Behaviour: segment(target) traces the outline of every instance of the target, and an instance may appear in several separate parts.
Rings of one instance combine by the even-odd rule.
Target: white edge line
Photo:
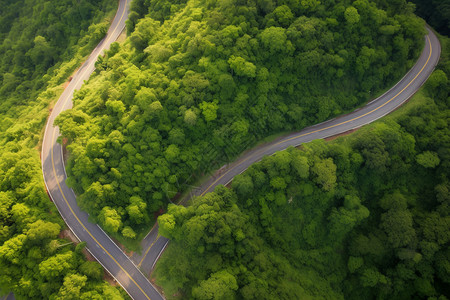
[[[157,224],[157,222],[155,222],[155,224],[150,230],[147,234],[142,240],[145,240],[150,234],[151,232],[152,234],[153,230]]]
[[[104,234],[104,235],[108,237],[108,238],[117,248],[119,250],[123,253],[124,253],[127,258],[132,262],[134,266],[138,269],[138,268],[134,263],[123,251],[111,238],[101,227],[98,223],[91,223],[95,226],[96,225]],[[64,171],[67,179],[67,175],[66,173],[64,160],[63,149],[62,151],[63,147],[64,146],[60,145],[62,161]],[[69,188],[72,193],[76,200],[76,195],[73,190],[72,188]],[[88,216],[89,219],[90,215],[86,212],[82,210],[81,211],[86,213]],[[142,275],[144,275],[143,273]]]
[[[46,133],[50,124],[50,120],[52,116],[52,112],[48,118],[44,133],[44,137],[42,141],[41,152],[41,169],[44,180],[45,187],[52,201],[56,207],[61,217],[67,226],[72,232],[81,243],[81,240],[69,224],[56,203],[48,187],[44,171],[44,161],[42,155],[44,149]],[[102,231],[111,241],[124,255],[136,268],[141,274],[150,284],[159,295],[164,299],[164,298],[148,279],[142,272],[134,263],[117,245],[103,230],[98,224],[96,224]],[[86,248],[93,256],[112,277],[116,280],[132,299],[134,299],[124,287],[98,259],[91,252],[87,246]],[[65,171],[64,157],[61,144],[61,153],[64,170],[67,179],[66,169]],[[63,110],[67,102],[63,101],[61,111],[55,116],[58,116]],[[89,64],[85,65],[82,65],[81,69],[89,66]],[[59,98],[55,103],[54,108],[59,103]],[[125,27],[125,25],[121,28],[120,32],[122,32]],[[106,37],[100,41],[99,44],[103,42],[106,38]],[[69,92],[73,94],[75,90],[75,85],[73,91]],[[113,20],[117,17],[118,11],[116,14]],[[88,74],[91,75],[95,69]],[[73,189],[70,189],[75,196]],[[94,51],[99,46],[97,45]],[[99,55],[103,54],[104,50]],[[90,56],[86,59],[89,60]]]
[[[383,97],[388,93],[399,85],[413,70],[416,67],[417,63],[416,63],[395,85],[380,96],[372,100],[365,105],[366,106],[370,105],[371,103],[376,102],[379,98]],[[424,51],[427,46],[428,46],[426,42],[427,40],[427,36],[430,36],[430,35],[431,34],[427,33],[424,38],[425,38],[425,42]],[[425,25],[425,28],[430,31],[432,30],[429,30],[427,25]],[[432,38],[428,37],[430,39],[430,43],[431,43],[431,39]],[[420,60],[421,54],[418,60]],[[427,78],[428,79],[429,75]],[[440,54],[440,51],[439,52]],[[439,56],[440,58],[440,55]]]
[[[100,260],[98,260],[96,256],[92,253],[88,247],[86,247],[86,249],[97,261],[114,279],[122,288],[124,290],[125,290],[130,297],[130,298],[134,299],[127,290],[122,284],[103,264]],[[106,281],[105,279],[104,281]]]
[[[127,259],[132,263],[141,274],[145,277],[158,293],[160,293],[159,292],[148,279],[143,273],[137,265],[133,262],[129,256],[124,253],[124,252],[111,238],[101,227],[98,223],[94,223],[96,224],[89,222],[93,225],[98,227],[103,233],[121,253],[123,253],[126,258]],[[62,145],[60,145],[61,147],[61,153],[64,170],[65,172],[64,158],[62,149]],[[76,195],[71,187],[70,190],[73,194],[76,200]],[[86,212],[85,212],[88,216],[88,219],[90,215]],[[163,299],[165,298],[160,294]],[[109,271],[108,272],[114,277]],[[114,279],[119,282],[116,278]],[[82,209],[81,211],[84,212]],[[126,290],[125,287],[124,290]],[[67,178],[67,173],[66,176]],[[99,244],[101,243],[96,243]],[[122,284],[121,285],[123,288]]]
[[[160,251],[157,257],[153,263],[151,269],[152,271],[156,263],[160,257],[162,253],[168,244],[169,242],[169,240],[167,240],[163,247]]]
[[[431,76],[432,72],[422,81],[417,90],[395,106],[392,110],[387,112],[376,118],[367,123],[353,127],[348,130],[347,131],[362,127],[369,124],[374,122],[390,113],[403,104],[409,99],[423,86],[430,76]],[[414,65],[399,82],[383,94],[375,99],[366,104],[365,107],[372,103],[377,101],[391,91],[405,79],[408,75],[413,70],[416,65]],[[296,147],[302,144],[308,143],[314,140],[323,139],[336,135],[335,133],[320,138],[314,139],[308,142],[304,142],[297,144],[291,145],[289,146]],[[225,186],[229,184],[235,177],[241,174],[247,170],[250,166],[234,176],[227,182],[223,185]],[[152,266],[152,270],[156,263],[165,247],[166,247],[169,241],[167,241],[160,253],[155,260]],[[312,126],[316,126],[324,123],[329,122],[337,118],[337,117],[334,118]],[[439,62],[439,59],[435,62],[432,70],[434,70]],[[438,49],[439,54],[438,57],[440,58],[441,50],[440,43]],[[287,149],[274,152],[268,156],[271,156],[278,152],[283,151]],[[254,162],[252,165],[262,160],[265,156],[262,157],[262,158]]]
[[[415,66],[413,66],[402,78],[399,82],[390,89],[384,93],[382,95],[367,103],[365,106],[367,106],[381,98],[394,89],[412,72]],[[393,111],[389,111],[367,123],[354,127],[348,130],[352,130],[364,126],[373,122],[379,119],[392,112]],[[52,197],[49,189],[45,180],[45,176],[43,170],[43,159],[42,162],[42,171],[44,179],[45,184],[48,192],[59,212],[59,209]],[[158,260],[169,241],[167,241],[164,245],[154,262],[151,269],[152,269]],[[98,224],[96,224],[100,229],[111,241],[122,253],[124,253],[111,238],[103,230]],[[406,98],[394,107],[394,109],[400,106],[411,97],[415,94],[415,92],[407,98]],[[61,155],[65,174],[67,178],[66,170],[65,169],[64,158],[61,144]],[[236,175],[224,185],[228,185],[236,176],[241,174],[249,168],[245,168],[243,171]],[[132,263],[139,271],[146,279],[146,277],[128,256],[124,254]],[[64,217],[62,217],[67,225],[77,238],[79,240],[80,240],[68,223],[66,221]],[[419,85],[419,90],[427,80],[431,74],[431,72],[424,81]],[[90,250],[86,247],[87,249],[108,272],[109,273],[108,269],[104,267],[102,263],[92,254]],[[120,284],[125,291],[127,291],[118,280],[110,273],[113,278]],[[334,135],[336,134],[331,134],[317,139],[323,139]],[[334,120],[333,119],[314,125],[316,126]],[[290,145],[295,147],[308,142],[305,142],[294,145]],[[47,122],[46,128],[44,132],[46,132],[50,122]],[[45,137],[43,140],[42,149],[44,149],[44,145]],[[144,239],[153,231],[151,229]],[[437,64],[435,64],[433,68],[434,69]],[[159,292],[155,287],[155,290],[159,293]],[[148,282],[153,286],[150,281]],[[92,71],[90,74],[94,73]],[[55,105],[56,107],[57,101]],[[261,160],[255,161],[257,162]],[[60,214],[62,216],[61,211]],[[124,26],[121,31],[123,30]]]
[[[63,149],[63,145],[61,143],[60,147],[61,157],[64,173],[67,180],[68,177],[66,171],[64,157]],[[71,187],[70,189],[72,190]]]
[[[409,99],[416,94],[419,90],[426,82],[431,75],[433,73],[431,72],[420,84],[416,91],[395,105],[393,109],[384,113],[376,118],[367,123],[359,125],[352,127],[345,131],[355,130],[353,129],[359,128],[374,122],[387,115],[391,113],[396,109],[402,105]],[[300,145],[305,144],[319,139],[323,139],[337,135],[334,133],[319,138],[313,139],[309,141],[296,144],[290,145],[286,148],[282,150],[276,151],[271,154],[263,156],[252,164],[259,162],[266,156],[271,156],[278,152],[284,151],[290,147],[297,147]],[[377,101],[391,91],[398,85],[402,82],[405,77],[413,70],[416,65],[414,65],[402,79],[395,85],[387,91],[382,95],[371,101],[366,106],[373,102]],[[239,173],[234,176],[227,182],[223,185],[225,186],[232,182],[235,177],[245,172],[251,165],[250,165]],[[312,126],[316,126],[328,122],[332,121],[333,119],[322,122]],[[432,70],[435,69],[439,61],[439,59],[435,62]],[[441,50],[439,46],[439,55]],[[406,91],[405,89],[402,93]],[[299,134],[300,132],[296,133]]]
[[[380,96],[372,100],[365,105],[366,106],[367,106],[375,102],[393,90],[404,81],[405,78],[414,70],[417,65],[417,63],[413,65],[413,66],[394,86],[385,92]],[[427,40],[427,35],[423,38],[425,38],[425,43]],[[424,49],[429,46],[426,44],[425,44]],[[422,54],[420,54],[418,61],[421,58]]]
[[[396,84],[380,96],[372,100],[363,106],[351,112],[350,114],[367,106],[377,101],[396,88],[413,70],[417,64],[415,64]],[[305,130],[312,129],[317,126],[326,124],[340,117],[336,115],[336,117],[313,125],[303,129]],[[361,127],[375,121],[384,116],[392,112],[391,110],[380,117],[377,118],[368,123],[358,126],[352,128],[348,130],[351,130]],[[223,185],[228,185],[236,176],[241,174],[249,168],[245,168],[244,170],[237,174],[231,179]],[[286,136],[287,138],[291,135],[297,135],[301,133],[302,132],[295,132],[291,134]],[[394,109],[403,103],[413,95],[411,95],[394,108]],[[308,142],[303,142],[295,145],[289,145],[295,147]],[[317,139],[323,139],[337,134],[333,134],[331,135],[322,137]],[[271,156],[277,152],[284,151],[284,150],[280,150],[273,153],[268,156]],[[254,162],[254,163],[258,162],[262,160],[262,158]],[[420,86],[422,86],[429,76],[427,78]],[[310,141],[317,140],[314,139]],[[309,132],[305,132],[306,134]],[[426,35],[425,38],[426,40]]]
[[[47,189],[47,191],[52,201],[55,205],[60,214],[60,215],[66,224],[67,226],[72,232],[79,242],[83,242],[82,241],[78,236],[71,226],[69,224],[66,219],[61,213],[61,211],[55,201],[49,189],[48,188],[46,181],[44,180],[45,185]],[[158,294],[164,299],[165,299],[159,292],[142,272],[128,257],[117,245],[103,230],[98,224],[95,224],[107,236],[124,256],[130,261],[143,276],[153,287]],[[86,249],[96,260],[119,284],[128,295],[133,299],[134,299],[124,286],[121,283],[103,264],[91,251],[87,245],[86,244]],[[99,243],[94,243],[98,246]]]
[[[44,180],[45,185],[47,189],[47,191],[52,201],[55,205],[60,214],[60,215],[69,229],[70,229],[76,238],[79,242],[79,243],[83,241],[78,237],[78,235],[76,233],[69,224],[66,219],[61,213],[61,212],[52,195],[49,189],[48,188],[46,181]],[[126,291],[129,296],[133,299],[134,299],[128,291],[122,285],[115,277],[103,264],[90,250],[86,245],[85,249],[89,252],[104,269],[120,284],[124,291]],[[103,280],[103,281],[107,282],[104,280]]]

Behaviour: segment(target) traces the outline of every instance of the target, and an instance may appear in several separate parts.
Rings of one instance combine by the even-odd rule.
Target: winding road
[[[141,272],[98,225],[91,223],[88,218],[88,214],[84,212],[78,207],[74,191],[65,185],[66,175],[62,152],[62,146],[56,141],[59,134],[59,128],[54,126],[54,120],[61,112],[72,107],[72,99],[74,91],[80,88],[85,80],[89,78],[95,68],[95,63],[99,55],[109,48],[110,44],[116,40],[124,29],[131,0],[119,0],[119,8],[106,36],[93,51],[90,56],[75,75],[58,100],[52,111],[47,123],[44,135],[41,156],[43,174],[45,183],[49,194],[67,225],[77,237],[81,241],[87,242],[87,249],[119,283],[133,299],[150,299],[155,300],[164,299]]]
[[[212,191],[218,185],[225,185],[231,182],[233,178],[264,157],[292,146],[297,146],[317,139],[321,139],[343,133],[370,123],[390,113],[416,93],[431,74],[438,62],[440,57],[441,47],[438,39],[431,29],[427,28],[428,33],[425,37],[425,46],[417,62],[409,72],[393,87],[381,96],[371,101],[365,106],[350,113],[285,136],[246,152],[234,162],[221,168],[219,175],[211,177],[201,186],[191,193],[190,197],[184,199],[184,202],[193,196],[200,196]],[[156,225],[141,242],[142,252],[141,256],[135,252],[131,258],[134,263],[138,265],[145,274],[149,273],[169,241],[158,235],[158,226]]]
[[[59,99],[52,111],[47,123],[44,135],[41,156],[44,180],[49,194],[67,225],[80,241],[86,241],[88,250],[119,283],[133,299],[164,299],[152,285],[143,273],[148,274],[169,241],[158,235],[157,224],[142,241],[142,255],[134,254],[130,259],[120,249],[99,226],[90,222],[88,215],[78,207],[75,194],[65,183],[66,176],[63,158],[62,146],[56,141],[60,134],[58,126],[54,126],[54,119],[63,111],[72,107],[72,99],[74,91],[80,88],[84,81],[88,79],[94,70],[96,58],[109,48],[110,44],[116,40],[124,28],[131,0],[119,0],[119,8],[106,37],[102,40],[76,74]],[[254,163],[261,160],[265,156],[287,148],[293,146],[345,132],[362,126],[378,119],[392,111],[412,96],[427,79],[432,72],[440,57],[440,45],[436,36],[428,29],[424,49],[419,59],[415,65],[397,85],[380,97],[374,100],[365,106],[349,114],[305,129],[256,148],[247,152],[235,162],[224,167],[218,177],[212,177],[204,184],[194,192],[194,195],[202,195],[213,190],[216,185],[229,183],[237,175],[241,173]]]

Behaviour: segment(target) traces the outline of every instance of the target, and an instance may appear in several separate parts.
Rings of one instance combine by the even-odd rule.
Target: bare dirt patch
[[[68,80],[67,81],[62,84],[64,85],[62,85],[64,90],[65,90],[72,80],[73,79],[73,75],[71,76],[70,76]],[[74,72],[74,73],[72,74],[75,74],[78,70],[80,68],[77,68]]]
[[[118,282],[110,275],[108,271],[105,270],[103,280],[107,281],[110,285],[115,287],[118,286]]]
[[[122,251],[123,252],[129,257],[131,257],[133,255],[134,251],[130,251],[126,249],[126,247],[122,244],[115,238],[111,236],[110,237],[113,241]]]
[[[126,31],[126,29],[124,29],[119,36],[116,41],[116,42],[120,43],[119,44],[124,42],[125,41],[127,36]]]
[[[148,274],[143,274],[147,276],[155,289],[165,298],[164,296],[165,296],[163,289],[158,285],[156,283],[156,279],[153,275],[153,270]],[[175,294],[171,296],[173,297],[177,297],[180,295],[176,294]]]
[[[76,244],[80,243],[79,242],[79,241],[75,235],[74,235],[72,231],[68,229],[63,229],[65,230],[62,230],[58,236],[58,237],[63,239],[67,239],[71,241]]]
[[[339,137],[348,135],[358,130],[360,128],[356,128],[351,130],[332,136],[328,137],[323,140],[327,141],[331,141],[337,139]]]

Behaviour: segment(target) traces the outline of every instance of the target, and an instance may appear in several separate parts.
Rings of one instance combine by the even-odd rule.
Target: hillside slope
[[[319,140],[280,152],[265,158],[234,179],[230,189],[220,186],[212,193],[193,199],[189,207],[169,205],[168,212],[158,218],[159,233],[172,241],[157,264],[153,276],[164,289],[168,299],[192,298],[199,299],[447,299],[450,295],[450,236],[448,231],[450,219],[450,137],[449,122],[450,66],[449,53],[450,39],[443,41],[443,60],[421,91],[404,107],[383,119],[359,129],[356,133],[327,142]]]
[[[99,1],[74,1],[14,0],[0,0],[0,7],[0,271],[0,294],[12,291],[17,299],[100,299],[123,299],[122,291],[104,281],[104,270],[98,263],[86,260],[83,250],[83,243],[76,246],[61,232],[66,227],[46,192],[40,167],[39,146],[41,134],[49,112],[49,106],[63,90],[62,84],[105,34],[116,5],[109,0]]]
[[[68,182],[79,195],[80,206],[94,216],[109,233],[132,240],[138,238],[142,228],[147,228],[153,212],[165,207],[168,200],[184,189],[204,172],[211,170],[232,158],[261,138],[273,133],[305,127],[354,108],[403,75],[422,49],[423,23],[413,15],[411,6],[403,1],[387,4],[383,1],[358,0],[351,4],[342,0],[334,3],[273,1],[178,1],[172,6],[170,1],[135,1],[128,26],[131,35],[123,46],[117,45],[97,63],[98,74],[74,96],[74,110],[63,113],[56,122],[69,143]]]

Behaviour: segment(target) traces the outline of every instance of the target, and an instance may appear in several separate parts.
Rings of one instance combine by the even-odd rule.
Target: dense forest
[[[319,140],[280,152],[265,158],[234,179],[229,189],[219,185],[214,192],[192,200],[189,207],[169,205],[167,213],[159,217],[160,233],[172,240],[158,263],[153,275],[164,290],[168,299],[418,299],[448,299],[450,295],[450,145],[449,114],[450,40],[446,38],[442,53],[445,57],[419,94],[394,115],[360,129],[356,133],[327,142]]]
[[[59,235],[65,225],[58,212],[46,193],[39,160],[40,139],[49,111],[49,106],[63,90],[62,84],[105,34],[112,16],[116,8],[114,1],[104,0],[55,1],[43,0],[0,0],[0,273],[0,295],[12,291],[17,299],[123,299],[124,292],[103,280],[104,270],[97,262],[87,261],[83,253],[84,243],[76,245]]]
[[[417,15],[423,18],[436,30],[440,33],[444,35],[450,36],[450,0],[410,0],[416,4],[416,11]]]
[[[135,0],[126,26],[130,35],[124,45],[115,44],[107,55],[96,62],[97,73],[74,97],[74,109],[61,114],[57,121],[68,144],[70,154],[67,166],[69,184],[79,196],[79,204],[109,232],[124,242],[139,238],[157,210],[165,207],[169,200],[205,173],[222,165],[262,138],[275,133],[299,129],[353,109],[399,79],[415,61],[423,46],[424,23],[413,14],[414,6],[403,0],[392,1],[376,0],[296,1],[254,0],[202,1]]]

